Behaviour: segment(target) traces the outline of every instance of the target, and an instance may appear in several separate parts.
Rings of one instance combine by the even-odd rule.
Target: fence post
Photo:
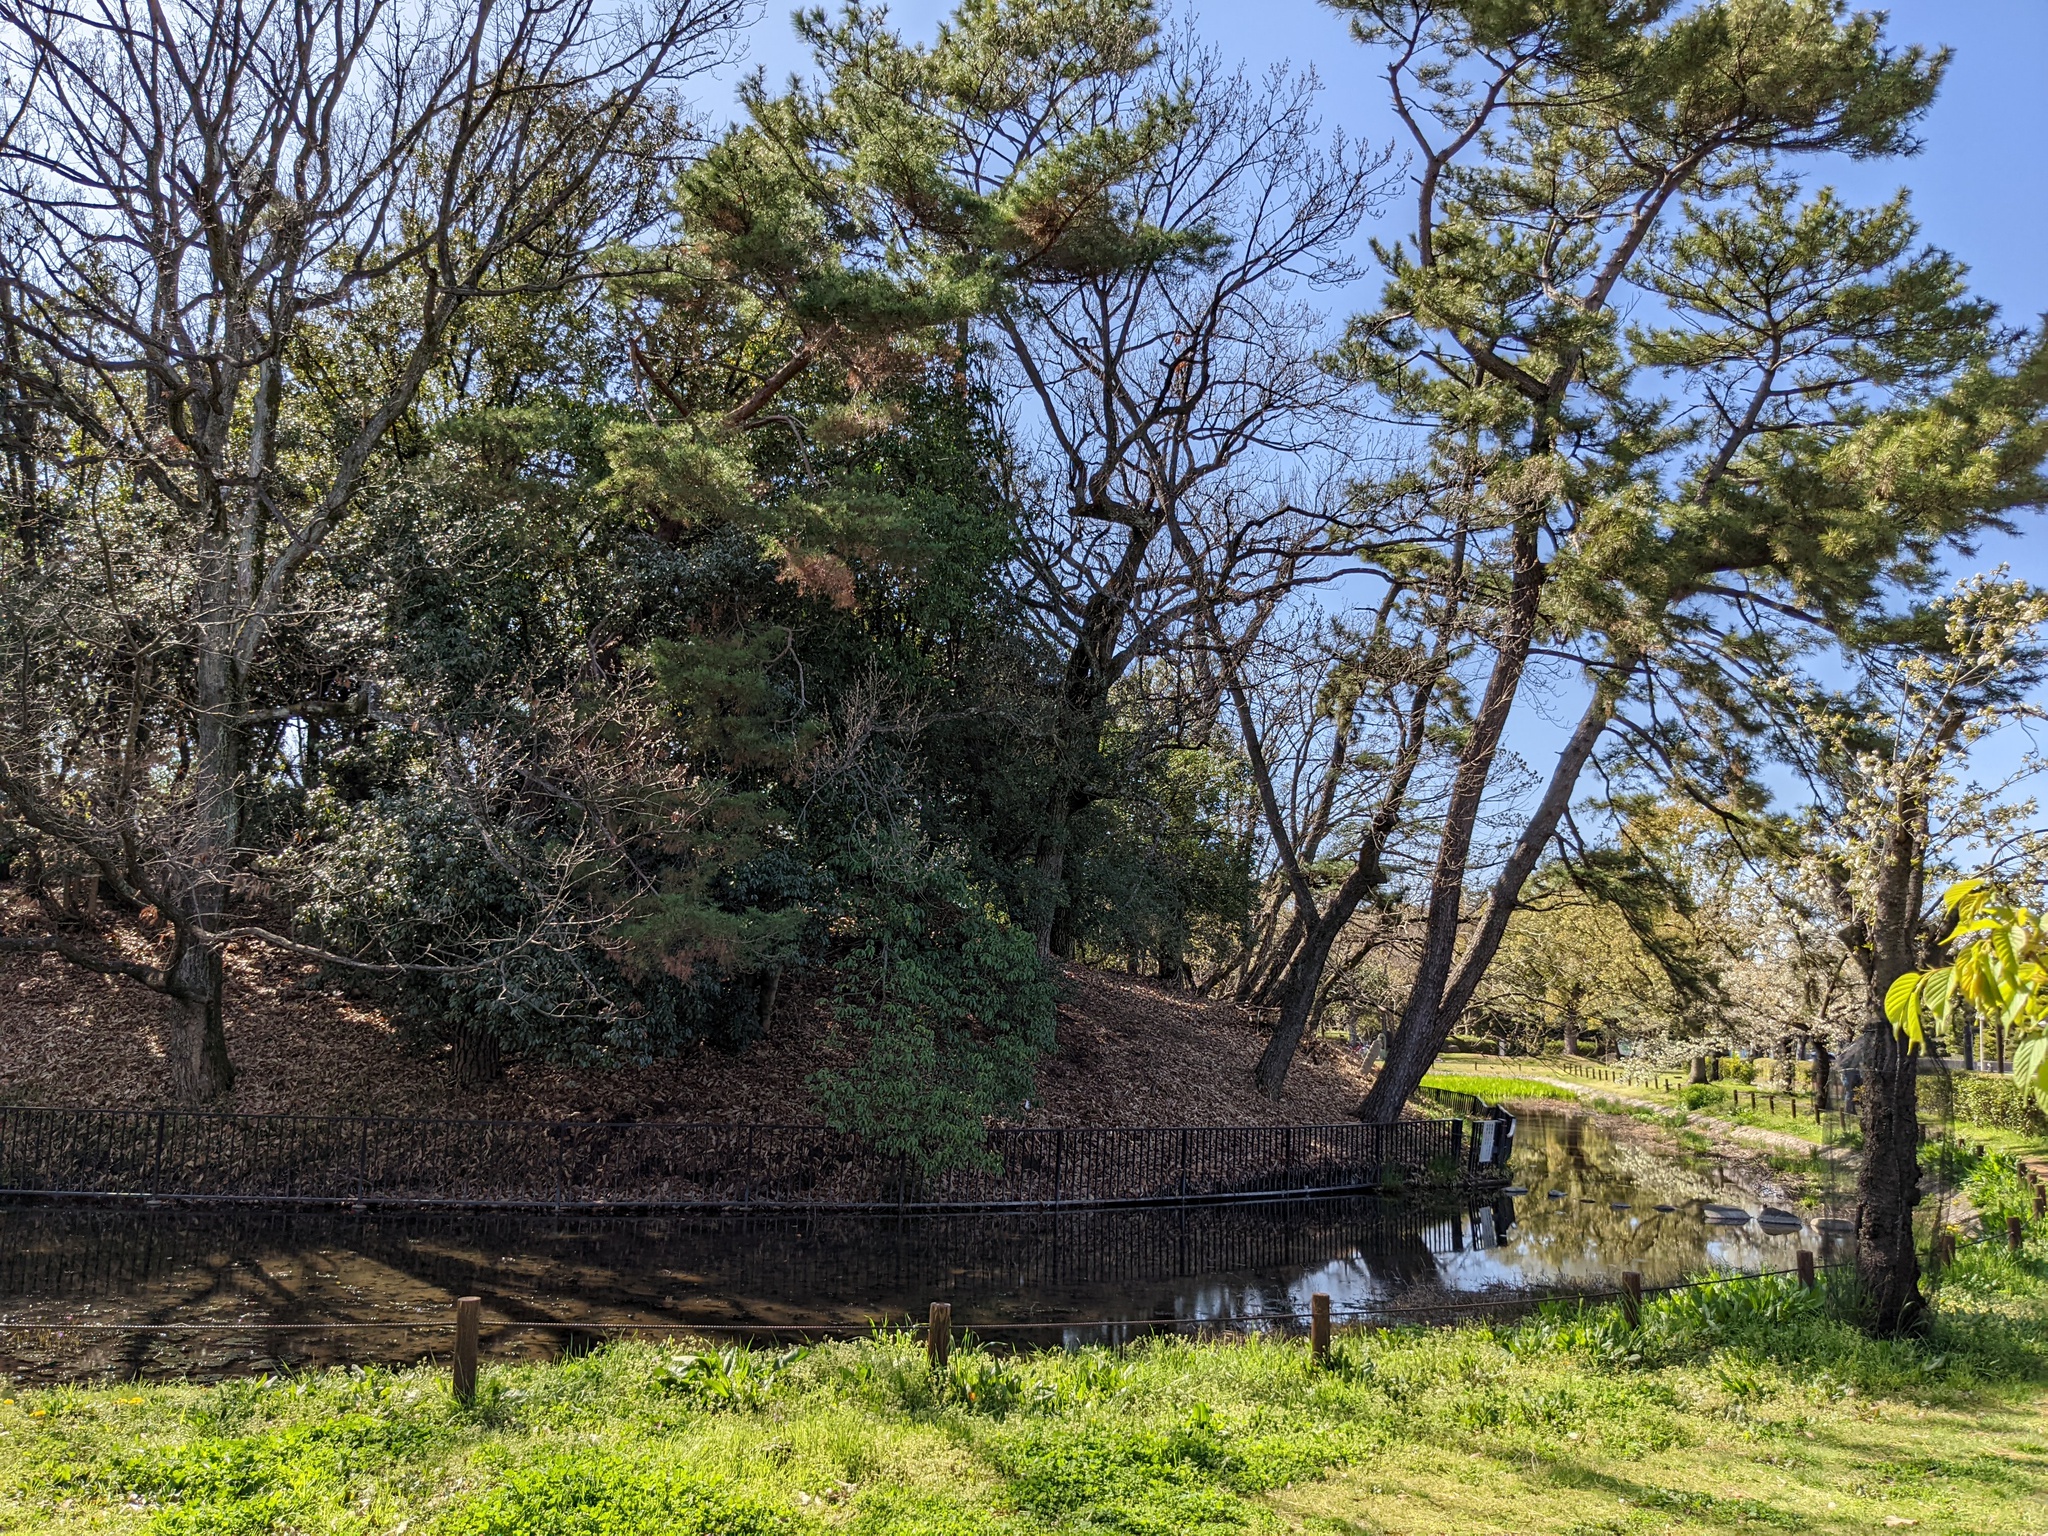
[[[158,1110],[155,1115],[155,1145],[149,1195],[156,1196],[162,1195],[162,1169],[167,1127],[165,1110]]]
[[[2033,1204],[2032,1209],[2034,1218],[2039,1220],[2048,1215],[2048,1188],[2036,1185],[2033,1192]]]
[[[1801,1249],[1796,1252],[1795,1259],[1798,1286],[1804,1290],[1813,1290],[1817,1284],[1815,1255],[1809,1250]]]
[[[1642,1278],[1638,1271],[1624,1271],[1621,1275],[1621,1304],[1626,1326],[1632,1330],[1639,1326],[1641,1311]]]
[[[1941,1231],[1935,1235],[1932,1254],[1933,1266],[1937,1271],[1945,1270],[1954,1264],[1956,1243],[1955,1233],[1948,1231]]]
[[[452,1377],[453,1392],[458,1401],[466,1405],[473,1402],[477,1386],[481,1298],[472,1296],[458,1299],[456,1303],[456,1325]]]
[[[1331,1344],[1331,1297],[1325,1293],[1313,1293],[1311,1297],[1311,1315],[1310,1338],[1312,1358],[1317,1365],[1328,1364]]]
[[[929,1368],[935,1372],[944,1370],[949,1362],[951,1339],[951,1303],[934,1301],[930,1304],[926,1343]]]
[[[2009,1252],[2016,1256],[2021,1252],[2024,1241],[2024,1224],[2020,1217],[2012,1216],[2007,1218],[2006,1227]]]
[[[1179,1134],[1179,1159],[1180,1163],[1179,1180],[1179,1196],[1182,1200],[1186,1199],[1188,1192],[1189,1152],[1189,1129],[1183,1126]]]

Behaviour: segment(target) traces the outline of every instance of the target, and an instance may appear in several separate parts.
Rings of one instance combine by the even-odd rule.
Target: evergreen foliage
[[[1275,1013],[1255,1082],[1271,1095],[1331,1012],[1391,1027],[1367,1115],[1393,1119],[1461,1018],[1537,1033],[1589,1025],[1831,1041],[1925,961],[1926,800],[1971,721],[2027,713],[2037,647],[1986,652],[1916,758],[1882,679],[1930,694],[1963,647],[1955,616],[2042,600],[1991,579],[1930,601],[1945,561],[2048,499],[2048,344],[2003,322],[1897,198],[1858,208],[1805,173],[1819,155],[1908,156],[1946,64],[1830,0],[1336,0],[1409,135],[1413,174],[1324,128],[1313,74],[1248,78],[1144,0],[966,0],[923,42],[865,3],[799,15],[809,74],[743,85],[740,121],[695,138],[681,93],[746,21],[732,0],[628,0],[613,11],[316,0],[285,15],[166,0],[138,34],[118,6],[0,1],[0,509],[0,864],[14,880],[0,950],[50,953],[171,999],[168,1073],[185,1101],[231,1093],[226,951],[259,944],[314,958],[389,1005],[473,1087],[520,1058],[632,1067],[706,1043],[740,1052],[773,1028],[788,977],[829,1002],[844,1053],[811,1080],[825,1112],[919,1172],[972,1164],[1053,1043],[1055,959],[1115,965]],[[1546,668],[1583,711],[1517,782],[1521,719]],[[1952,821],[2011,854],[2030,808],[1986,790]],[[1377,303],[1344,326],[1326,297],[1359,276],[1377,215]],[[1807,774],[1809,812],[1773,808],[1769,767]]]

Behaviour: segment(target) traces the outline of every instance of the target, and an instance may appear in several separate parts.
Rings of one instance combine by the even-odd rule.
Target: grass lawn
[[[556,1365],[487,1368],[475,1406],[454,1403],[438,1369],[341,1371],[219,1385],[8,1390],[0,1407],[0,1532],[319,1536],[796,1536],[800,1533],[1339,1533],[1864,1532],[1894,1528],[1988,1536],[2039,1536],[2048,1513],[2048,1229],[2016,1260],[1992,1245],[1968,1248],[1939,1293],[1939,1322],[1926,1342],[1871,1343],[1836,1316],[1845,1298],[1776,1279],[1738,1281],[1651,1299],[1633,1333],[1610,1308],[1566,1309],[1511,1325],[1341,1335],[1330,1367],[1314,1367],[1300,1342],[1155,1342],[1127,1351],[1005,1357],[968,1347],[935,1379],[914,1339],[895,1335],[790,1354],[693,1355],[674,1345],[628,1344]]]
[[[1573,1100],[1579,1096],[1569,1089],[1547,1081],[1460,1071],[1434,1071],[1421,1080],[1421,1087],[1472,1094],[1494,1102],[1515,1099]]]

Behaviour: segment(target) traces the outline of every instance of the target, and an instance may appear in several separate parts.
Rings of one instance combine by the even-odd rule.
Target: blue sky
[[[2036,0],[1909,0],[1889,7],[1888,37],[1900,44],[1947,45],[1956,51],[1947,83],[1925,126],[1925,152],[1911,161],[1864,165],[1840,163],[1829,173],[1844,191],[1864,201],[1880,199],[1901,184],[1909,186],[1930,238],[1969,261],[1982,291],[2022,318],[2048,306],[2048,3]],[[1345,18],[1310,0],[1241,4],[1214,0],[1191,7],[1199,31],[1226,52],[1256,65],[1283,61],[1314,66],[1328,87],[1331,121],[1382,143],[1395,137],[1371,54],[1349,41]],[[748,36],[749,61],[777,80],[808,63],[789,25],[789,11],[772,4]],[[952,6],[932,0],[905,0],[888,8],[901,30],[925,37]]]
[[[1814,164],[1808,174],[1858,203],[1879,202],[1905,186],[1928,240],[1966,261],[1977,292],[2000,305],[2009,323],[2031,326],[2048,308],[2048,0],[1906,0],[1888,7],[1887,37],[1894,45],[1948,46],[1954,54],[1942,92],[1922,127],[1923,152],[1910,159],[1859,164],[1843,159]],[[1189,7],[1198,33],[1255,68],[1281,62],[1313,66],[1325,84],[1328,121],[1380,145],[1398,140],[1399,127],[1384,106],[1384,84],[1373,54],[1350,40],[1346,18],[1311,0],[1269,0],[1261,5],[1198,0]],[[1509,742],[1541,766],[1579,706],[1576,680],[1531,680]],[[2048,586],[2048,526],[2035,514],[2011,537],[1988,539],[1974,555],[1957,554],[1950,563],[1957,576],[2005,563],[2019,576]],[[810,63],[789,25],[789,11],[772,5],[749,34],[746,67],[762,66],[774,84]],[[902,0],[888,11],[907,36],[929,37],[951,0]],[[2008,735],[1988,744],[1978,767],[1996,776],[2025,749],[2022,740]],[[1364,307],[1369,292],[1337,296],[1350,307]],[[1405,220],[1409,208],[1397,203],[1386,216]]]
[[[1911,0],[1889,7],[1888,37],[1899,45],[1950,46],[1955,55],[1944,89],[1924,126],[1924,152],[1910,160],[1859,164],[1840,159],[1816,171],[1858,202],[1879,201],[1906,185],[1929,239],[1968,262],[1978,291],[2001,305],[2010,321],[2026,325],[2048,308],[2048,28],[2048,0]],[[1226,53],[1257,67],[1283,61],[1314,66],[1326,86],[1330,123],[1381,144],[1395,140],[1398,128],[1384,107],[1384,89],[1373,54],[1350,41],[1346,18],[1311,0],[1272,0],[1258,5],[1211,0],[1190,6],[1198,31]],[[789,25],[789,11],[772,2],[747,39],[747,67],[762,66],[774,84],[810,63]],[[1972,569],[2004,559],[2019,573],[2048,584],[2048,545],[2038,534],[2000,542],[1961,564]],[[952,6],[947,0],[901,0],[888,12],[906,35],[926,38]]]

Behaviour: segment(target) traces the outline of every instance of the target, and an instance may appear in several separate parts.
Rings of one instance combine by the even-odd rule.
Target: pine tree
[[[1491,656],[1455,769],[1431,875],[1417,973],[1366,1114],[1395,1116],[1484,977],[1522,890],[1568,810],[1581,772],[1613,723],[1654,738],[1688,699],[1714,699],[1742,676],[1753,633],[1778,621],[1844,629],[1895,585],[1922,583],[1938,547],[2035,498],[2044,376],[2037,343],[2002,332],[1946,254],[1922,248],[1902,201],[1862,211],[1800,188],[1796,159],[1830,151],[1866,158],[1909,153],[1945,60],[1884,45],[1877,21],[1816,0],[1726,0],[1704,5],[1346,3],[1359,39],[1386,55],[1393,103],[1416,141],[1417,222],[1410,236],[1383,246],[1384,306],[1355,323],[1349,361],[1431,441],[1441,482],[1479,476],[1483,491],[1458,527],[1470,543],[1473,637]],[[1537,657],[1570,659],[1590,696],[1474,918],[1466,911],[1475,833],[1524,676]]]

